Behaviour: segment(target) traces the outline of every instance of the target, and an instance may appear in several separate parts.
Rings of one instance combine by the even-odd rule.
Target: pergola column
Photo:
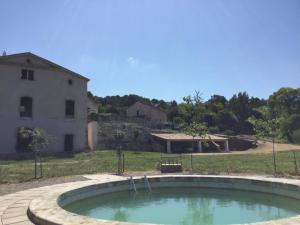
[[[167,140],[167,153],[172,153],[171,148],[171,141],[169,140]]]
[[[228,140],[225,140],[225,151],[229,151],[229,144]]]
[[[198,152],[202,152],[202,142],[200,141],[198,141]]]

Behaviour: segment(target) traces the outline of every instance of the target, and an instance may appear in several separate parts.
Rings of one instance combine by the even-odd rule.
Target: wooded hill
[[[262,118],[262,114],[267,111],[273,116],[281,119],[281,133],[280,138],[296,143],[300,143],[300,88],[282,88],[270,95],[268,99],[262,99],[255,97],[251,97],[245,92],[241,92],[232,96],[229,100],[220,95],[213,95],[206,101],[203,100],[199,92],[196,91],[193,95],[184,97],[183,102],[179,103],[172,101],[168,102],[163,100],[154,99],[150,99],[136,95],[112,96],[101,97],[95,96],[89,93],[90,97],[93,97],[100,105],[100,112],[109,113],[125,114],[126,109],[137,101],[144,102],[160,109],[166,112],[169,120],[173,124],[175,129],[186,123],[196,122],[207,123],[210,133],[222,132],[228,134],[253,134],[252,125],[248,122],[248,118],[252,116],[258,118]]]

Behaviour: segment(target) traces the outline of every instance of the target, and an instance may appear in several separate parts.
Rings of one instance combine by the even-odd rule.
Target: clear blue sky
[[[181,101],[182,97],[191,94],[196,90],[202,92],[205,100],[213,94],[219,94],[229,97],[240,91],[247,91],[249,95],[265,98],[282,86],[300,87],[300,0],[294,0],[117,0],[0,0],[0,50],[6,50],[8,54],[26,51],[30,51],[89,77],[89,89],[97,96],[135,94],[153,98]]]

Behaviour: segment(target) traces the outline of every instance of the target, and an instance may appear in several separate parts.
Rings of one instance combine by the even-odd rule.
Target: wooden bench
[[[182,172],[182,162],[181,157],[161,157],[160,165],[161,173],[167,173]]]

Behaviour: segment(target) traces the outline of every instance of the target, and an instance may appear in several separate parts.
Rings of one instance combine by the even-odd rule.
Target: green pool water
[[[231,224],[250,223],[289,217],[300,214],[300,201],[290,198],[275,195],[255,192],[219,189],[187,188],[160,188],[154,190],[150,193],[140,190],[137,194],[133,194],[127,191],[101,195],[74,202],[63,207],[68,211],[83,215],[100,219],[114,220],[141,223],[170,224],[199,225],[220,224]]]

